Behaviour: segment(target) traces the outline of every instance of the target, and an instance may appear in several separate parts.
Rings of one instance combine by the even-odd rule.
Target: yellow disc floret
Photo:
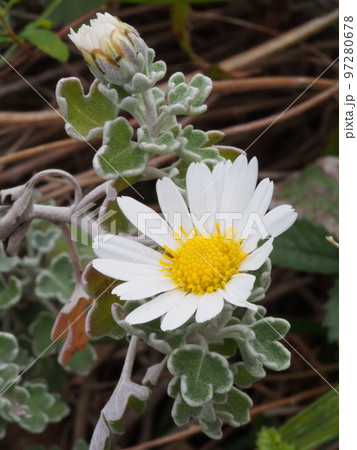
[[[184,242],[179,239],[181,245],[174,251],[167,248],[160,262],[164,267],[162,270],[165,276],[169,276],[176,285],[181,289],[187,292],[199,295],[215,292],[218,289],[223,287],[238,270],[241,262],[248,255],[241,250],[241,242],[233,238],[231,233],[225,235],[221,234],[217,225],[217,233],[213,235],[205,236],[195,233],[194,237],[188,239]]]

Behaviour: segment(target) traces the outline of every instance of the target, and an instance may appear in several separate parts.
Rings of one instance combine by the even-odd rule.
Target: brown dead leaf
[[[92,303],[93,299],[88,297],[81,286],[76,286],[71,298],[64,306],[58,315],[52,330],[51,336],[52,340],[60,340],[65,341],[59,355],[58,360],[63,366],[69,363],[74,353],[84,349],[88,342],[89,338],[85,330],[86,315],[85,311],[87,307]]]

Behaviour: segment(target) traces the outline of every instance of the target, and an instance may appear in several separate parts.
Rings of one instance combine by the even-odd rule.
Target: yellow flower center
[[[248,255],[241,250],[241,241],[235,239],[231,230],[224,235],[220,233],[218,224],[217,227],[217,234],[206,236],[199,235],[196,231],[194,237],[188,239],[184,242],[176,236],[176,239],[181,243],[177,250],[166,249],[160,262],[164,267],[162,270],[165,276],[169,276],[176,285],[181,289],[187,292],[201,295],[214,292],[218,289],[224,287],[233,275],[237,273],[242,260]]]

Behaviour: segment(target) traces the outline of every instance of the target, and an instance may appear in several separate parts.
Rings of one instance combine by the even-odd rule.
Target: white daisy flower
[[[217,163],[212,172],[203,162],[190,164],[186,178],[188,205],[177,187],[168,177],[157,181],[158,200],[165,219],[148,207],[129,197],[118,197],[119,206],[130,222],[160,246],[162,250],[158,251],[132,240],[120,236],[108,235],[98,236],[94,241],[93,248],[99,258],[93,261],[94,268],[106,276],[125,281],[111,291],[123,300],[131,301],[152,298],[129,314],[125,320],[131,324],[141,324],[163,316],[161,327],[163,331],[176,329],[195,316],[197,323],[212,319],[222,311],[225,302],[255,310],[258,306],[248,301],[256,277],[248,272],[256,270],[265,262],[273,248],[273,239],[291,226],[298,216],[290,205],[279,206],[267,213],[273,192],[273,183],[268,179],[262,180],[256,188],[258,169],[257,159],[253,158],[248,165],[247,157],[241,155],[233,163],[229,161]],[[265,242],[258,247],[259,240],[267,238]]]

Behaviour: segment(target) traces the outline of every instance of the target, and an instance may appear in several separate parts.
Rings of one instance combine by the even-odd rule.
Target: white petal
[[[172,235],[172,231],[168,224],[160,215],[150,208],[144,205],[132,198],[128,197],[119,197],[118,202],[119,206],[129,221],[141,231],[156,242],[162,247],[166,246],[172,249],[177,249],[178,244]]]
[[[93,267],[101,273],[107,276],[115,279],[120,280],[128,281],[134,279],[157,277],[162,276],[162,272],[159,270],[163,268],[159,264],[155,265],[157,266],[137,263],[132,263],[124,261],[114,260],[109,259],[97,258],[92,261]]]
[[[99,235],[93,239],[92,247],[94,251],[99,258],[114,259],[131,262],[138,262],[148,264],[157,265],[162,256],[160,253],[136,241],[124,237],[111,234],[107,234],[103,235]]]
[[[273,238],[271,238],[260,247],[255,250],[251,253],[244,259],[239,267],[239,271],[242,272],[251,270],[255,270],[259,269],[266,260],[273,249]]]
[[[218,315],[222,311],[224,304],[223,296],[217,291],[212,293],[199,296],[199,301],[195,319],[198,322],[203,322],[211,319]]]
[[[262,216],[266,213],[271,201],[273,192],[273,186],[274,188],[273,182],[266,178],[260,182],[255,190],[253,195],[244,213],[256,213]]]
[[[297,218],[297,214],[294,210],[290,205],[282,205],[275,208],[266,214],[263,220],[263,222],[267,230],[268,234],[274,237],[278,236],[288,229],[294,223]]]
[[[225,181],[223,193],[222,197],[219,202],[219,211],[226,213],[233,212],[238,212],[237,208],[236,210],[237,198],[241,197],[244,191],[245,187],[245,181],[247,174],[248,161],[245,155],[241,155],[236,159],[232,165],[227,167],[224,175]]]
[[[112,293],[121,297],[122,300],[139,300],[147,298],[163,292],[175,289],[178,286],[175,286],[170,278],[161,276],[162,277],[154,277],[141,280],[129,281],[125,283],[121,284],[113,289]]]
[[[188,320],[189,320],[196,310],[198,305],[198,301],[195,296],[189,294],[172,307],[170,309],[166,314],[163,319],[161,323],[161,328],[163,331],[172,330],[178,328]]]
[[[244,212],[242,220],[236,225],[239,232],[238,237],[245,239],[252,235],[258,235],[261,240],[266,237],[266,228],[263,222],[263,218],[268,208],[272,198],[273,190],[273,183],[267,178],[259,183],[247,207]]]
[[[211,234],[214,229],[215,224],[216,202],[216,196],[214,187],[214,183],[210,169],[203,163],[191,163],[188,169],[186,177],[187,194],[193,225],[203,234]]]
[[[191,233],[193,226],[190,217],[188,208],[176,185],[167,177],[157,181],[156,188],[159,202],[162,213],[167,214],[167,220],[173,231],[178,232],[181,225],[187,234]]]
[[[237,187],[238,191],[236,193],[235,198],[234,207],[233,211],[243,212],[246,208],[254,192],[256,186],[258,174],[258,163],[256,157],[253,157],[244,171],[244,172],[240,177],[240,181]]]
[[[216,193],[217,207],[217,211],[223,211],[220,208],[221,199],[223,199],[224,195],[224,187],[226,178],[226,174],[229,168],[233,163],[229,160],[217,163],[213,169],[212,173],[212,177]]]
[[[257,306],[247,301],[251,293],[254,284],[255,278],[253,275],[247,274],[237,274],[232,277],[230,281],[226,284],[224,288],[219,290],[220,292],[227,301],[233,305],[246,307],[250,309],[256,310]]]
[[[129,324],[133,324],[146,323],[155,319],[165,314],[175,302],[179,301],[183,298],[186,293],[184,291],[176,289],[172,291],[166,292],[160,295],[154,299],[140,306],[130,313],[125,319]]]

